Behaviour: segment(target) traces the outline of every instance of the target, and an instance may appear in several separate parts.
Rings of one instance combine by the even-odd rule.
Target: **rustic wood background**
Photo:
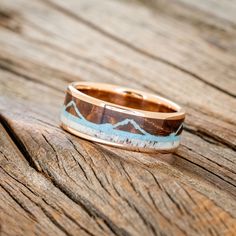
[[[0,0],[0,186],[0,224],[1,235],[173,235],[236,235],[236,49],[236,1],[222,0],[174,0],[170,1],[142,0]],[[68,134],[59,128],[59,115],[64,97],[64,89],[69,82],[78,80],[99,81],[119,84],[152,92],[165,96],[184,106],[187,112],[186,126],[183,134],[182,145],[174,155],[150,155],[125,151],[89,142]]]

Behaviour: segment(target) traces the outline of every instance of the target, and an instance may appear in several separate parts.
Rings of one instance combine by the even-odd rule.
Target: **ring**
[[[143,152],[159,152],[164,153],[173,152],[179,146],[181,133],[183,128],[183,124],[185,116],[185,112],[180,106],[173,102],[159,96],[136,90],[109,84],[90,82],[75,82],[68,85],[64,104],[61,115],[61,127],[65,130],[75,135],[88,140],[93,141],[126,149]]]

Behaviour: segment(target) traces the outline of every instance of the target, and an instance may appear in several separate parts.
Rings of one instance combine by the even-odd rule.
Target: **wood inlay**
[[[102,107],[83,101],[78,98],[73,97],[70,93],[66,93],[65,104],[66,105],[73,100],[76,104],[77,107],[81,113],[84,117],[86,119],[91,122],[98,124],[107,124],[105,123],[115,124],[125,119],[131,119],[135,121],[139,126],[147,132],[153,135],[166,136],[177,131],[181,124],[183,123],[184,119],[174,120],[164,120],[149,118],[145,118],[138,116],[128,114],[108,109],[106,107]],[[132,126],[128,125],[129,126],[125,126],[118,128],[132,133],[139,133],[139,131],[135,130]],[[73,107],[67,108],[68,112],[75,116],[77,116],[75,111]],[[177,134],[180,135],[182,131],[182,127]]]

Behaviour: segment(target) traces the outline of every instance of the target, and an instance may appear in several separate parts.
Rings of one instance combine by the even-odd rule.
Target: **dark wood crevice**
[[[184,130],[188,132],[201,138],[207,142],[209,142],[211,144],[219,145],[227,147],[235,151],[236,151],[236,145],[233,145],[235,144],[229,142],[225,139],[221,138],[218,136],[213,135],[213,134],[206,131],[201,130],[197,130],[188,126],[185,125]]]
[[[0,112],[0,124],[2,124],[5,129],[7,133],[10,137],[17,147],[18,149],[27,161],[31,167],[35,169],[36,170],[38,170],[37,166],[31,156],[27,150],[27,149],[21,140],[16,133],[12,128],[7,121],[7,120]]]
[[[25,211],[27,215],[32,221],[36,221],[36,218],[28,208],[29,207],[27,207],[12,194],[11,193],[6,187],[0,184],[1,185],[1,189],[2,187],[16,203],[22,210],[23,208],[23,211]],[[1,166],[0,168],[3,169]]]

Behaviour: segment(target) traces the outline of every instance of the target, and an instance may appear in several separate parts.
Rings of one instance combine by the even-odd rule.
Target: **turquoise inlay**
[[[126,119],[113,125],[109,123],[103,124],[96,124],[85,119],[78,109],[74,101],[70,101],[67,105],[63,107],[62,115],[69,120],[85,127],[88,127],[92,129],[103,133],[109,136],[109,135],[113,135],[117,136],[123,140],[123,141],[132,139],[136,139],[144,141],[163,142],[170,142],[179,141],[180,137],[176,135],[181,128],[182,124],[180,126],[176,132],[171,134],[167,136],[157,136],[150,134],[141,128],[135,121],[130,119]],[[135,128],[139,130],[142,134],[136,134],[126,131],[114,129],[122,125],[125,125],[129,123],[131,123]],[[67,112],[66,109],[71,106],[72,106],[74,107],[75,111],[79,117],[77,117]]]

